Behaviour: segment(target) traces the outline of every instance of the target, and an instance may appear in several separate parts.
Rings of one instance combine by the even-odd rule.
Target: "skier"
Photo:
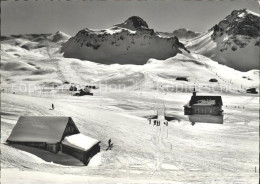
[[[54,111],[54,104],[52,104],[52,108]]]
[[[158,121],[157,122],[157,126],[160,126],[160,123],[162,122]]]
[[[108,142],[108,148],[107,147],[106,152],[109,148],[110,151],[112,149],[113,143],[111,143],[111,139],[109,139]]]

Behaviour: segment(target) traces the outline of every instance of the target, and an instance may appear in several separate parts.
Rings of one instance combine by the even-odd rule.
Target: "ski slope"
[[[242,72],[220,64],[196,52],[188,53],[184,51],[173,57],[163,60],[159,60],[151,58],[143,65],[121,65],[117,64],[107,65],[75,59],[62,57],[58,52],[62,43],[49,41],[49,48],[34,45],[28,50],[20,46],[25,44],[39,41],[22,37],[8,39],[1,42],[1,142],[1,179],[3,183],[131,183],[140,183],[144,182],[163,183],[258,183],[259,113],[259,99],[258,95],[244,93],[247,88],[254,87],[259,91],[259,70],[251,70],[247,72]],[[61,116],[71,116],[81,132],[86,135],[101,141],[101,152],[92,159],[88,167],[82,167],[82,163],[72,157],[60,153],[56,155],[45,151],[18,145],[9,146],[5,143],[20,115]],[[221,95],[223,99],[224,119],[224,125],[208,124],[198,124],[191,126],[187,116],[183,115],[183,107],[189,100],[194,86],[200,95]],[[164,126],[153,126],[143,117],[155,115],[157,107],[165,104],[167,113],[181,120],[170,122],[168,127]],[[71,83],[80,86],[95,85],[99,89],[93,90],[94,96],[74,97],[67,91]],[[114,146],[112,150],[106,151],[110,137]],[[208,82],[211,78],[218,79],[216,83]],[[55,110],[50,110],[52,102],[55,106]],[[187,80],[178,80],[183,77]]]
[[[107,183],[130,181],[132,183],[145,181],[169,182],[174,180],[180,183],[192,182],[193,183],[208,182],[232,183],[236,182],[245,183],[257,183],[258,175],[255,171],[255,166],[258,172],[258,136],[259,132],[258,121],[259,116],[257,105],[260,97],[223,95],[224,109],[224,125],[206,124],[198,124],[191,126],[186,115],[184,117],[182,106],[189,99],[191,94],[177,93],[158,94],[157,92],[126,91],[118,93],[108,93],[91,97],[55,96],[35,97],[13,94],[2,94],[2,137],[1,141],[2,151],[1,161],[2,165],[2,181],[6,183],[13,183],[14,179],[11,173],[15,173],[20,182],[32,183],[39,180],[62,183],[62,181],[71,182],[82,180],[89,182],[93,181]],[[77,162],[72,158],[68,158],[50,153],[47,159],[45,153],[40,154],[22,147],[13,148],[4,143],[17,120],[19,115],[40,115],[71,116],[82,133],[101,141],[101,154],[95,159],[100,160],[94,166],[86,167],[79,167]],[[155,114],[155,104],[164,102],[167,108],[167,113],[180,117],[181,121],[171,121],[168,126],[151,126],[143,116]],[[111,151],[105,151],[109,137],[115,146]],[[51,103],[55,103],[55,110],[48,110]],[[64,157],[71,161],[63,162]],[[27,175],[29,171],[36,174]],[[59,178],[53,181],[52,176]],[[24,149],[30,153],[25,155]],[[79,178],[71,177],[71,175],[80,177]]]

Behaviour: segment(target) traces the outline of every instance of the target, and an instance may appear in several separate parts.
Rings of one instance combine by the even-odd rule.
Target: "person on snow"
[[[157,126],[160,126],[160,121],[157,121]]]
[[[109,148],[110,151],[112,148],[113,144],[111,143],[111,139],[109,139],[108,142],[108,148],[107,147],[106,152]]]
[[[52,104],[52,108],[54,111],[54,104]]]

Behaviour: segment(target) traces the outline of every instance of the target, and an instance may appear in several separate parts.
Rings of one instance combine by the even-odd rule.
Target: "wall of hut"
[[[62,144],[62,152],[66,154],[70,155],[78,159],[84,163],[86,165],[88,165],[89,162],[92,157],[99,152],[100,152],[100,148],[99,144],[94,145],[91,149],[87,151],[83,151],[79,149],[74,148],[67,145]]]
[[[221,115],[221,109],[223,109],[219,106],[192,106],[192,114],[203,114],[201,115],[205,114],[216,115]]]

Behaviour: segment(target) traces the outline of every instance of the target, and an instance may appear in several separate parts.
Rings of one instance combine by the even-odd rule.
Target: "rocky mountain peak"
[[[124,22],[127,23],[131,22],[135,28],[139,28],[144,27],[148,28],[148,24],[141,18],[137,16],[133,16],[129,18]]]
[[[124,22],[120,24],[115,25],[107,29],[96,30],[86,29],[79,31],[75,36],[70,39],[62,46],[61,51],[65,57],[82,59],[83,60],[88,60],[100,63],[107,64],[119,63],[120,64],[145,64],[150,58],[161,59],[165,59],[170,57],[174,57],[178,53],[185,52],[189,52],[185,47],[178,39],[177,37],[163,37],[155,33],[153,29],[149,29],[147,23],[141,18],[137,16],[132,16]]]
[[[129,29],[134,31],[140,29],[149,29],[148,24],[143,19],[138,16],[133,16],[129,18],[123,23],[115,25],[117,27],[119,27]]]
[[[260,22],[259,15],[247,9],[243,9],[241,10],[235,10],[229,15],[228,16],[213,27],[214,33],[214,34],[218,32],[224,32],[229,35],[238,35],[247,36],[255,38],[260,36]]]

